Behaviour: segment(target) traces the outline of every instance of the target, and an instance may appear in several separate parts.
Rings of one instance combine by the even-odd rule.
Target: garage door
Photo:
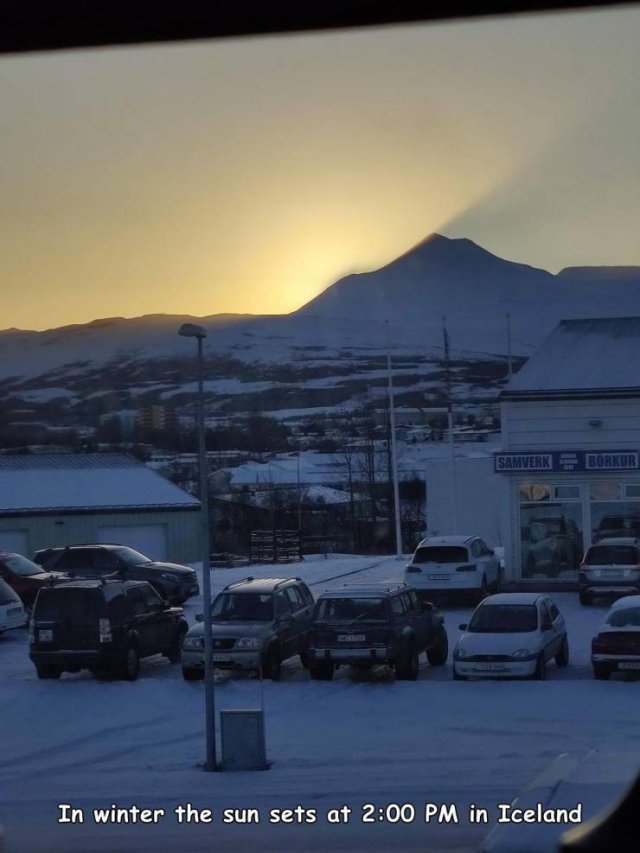
[[[13,552],[18,553],[24,556],[30,556],[28,553],[28,536],[26,531],[22,530],[11,530],[9,531],[0,531],[0,551]]]
[[[167,558],[166,541],[166,526],[162,524],[132,526],[126,525],[103,527],[98,528],[98,541],[104,543],[115,543],[129,546],[139,551],[149,557],[156,560],[163,560]]]

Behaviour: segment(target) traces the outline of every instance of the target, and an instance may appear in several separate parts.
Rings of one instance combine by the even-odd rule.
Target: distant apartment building
[[[147,431],[169,431],[176,430],[179,424],[174,405],[165,403],[163,404],[155,404],[138,409],[136,415],[136,425],[140,430]]]

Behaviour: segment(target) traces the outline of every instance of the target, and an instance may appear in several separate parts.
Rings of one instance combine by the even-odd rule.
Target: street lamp
[[[205,771],[216,771],[216,737],[214,676],[212,652],[211,605],[211,584],[210,573],[207,468],[204,415],[203,360],[203,340],[208,334],[202,326],[186,322],[179,328],[178,335],[197,339],[198,367],[198,433],[201,518],[201,554],[202,558],[203,614],[205,674],[204,684],[205,699],[206,751]]]

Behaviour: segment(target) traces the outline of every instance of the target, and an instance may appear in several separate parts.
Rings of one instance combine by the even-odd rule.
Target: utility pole
[[[507,313],[506,317],[507,323],[507,362],[508,366],[507,377],[508,381],[510,381],[513,375],[512,368],[512,359],[511,336],[511,322],[510,313]]]
[[[457,490],[455,464],[455,456],[453,412],[451,383],[450,368],[450,361],[449,338],[446,326],[446,318],[443,317],[444,358],[445,362],[445,384],[447,400],[449,438],[453,502],[453,533],[457,534],[458,521],[457,520]]]
[[[401,524],[397,458],[395,428],[395,416],[390,348],[390,330],[389,321],[386,319],[387,363],[389,406],[389,415],[391,446],[391,459],[395,520],[396,557],[402,556],[402,535]]]

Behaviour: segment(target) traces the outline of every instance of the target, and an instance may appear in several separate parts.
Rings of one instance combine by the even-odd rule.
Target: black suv
[[[162,598],[177,604],[181,604],[200,591],[195,570],[188,567],[170,563],[154,561],[130,547],[116,544],[84,544],[40,550],[34,556],[34,561],[48,571],[64,572],[72,576],[89,577],[119,575],[123,578],[150,582]]]
[[[346,664],[367,669],[377,664],[388,664],[394,667],[398,680],[416,680],[419,668],[419,655],[425,650],[430,664],[434,666],[444,665],[448,655],[448,641],[443,616],[430,602],[421,602],[415,590],[403,583],[395,586],[375,585],[364,587],[353,586],[323,593],[317,600],[311,628],[307,657],[311,678],[319,680],[330,680],[338,666]]]
[[[140,658],[160,653],[174,663],[179,661],[183,639],[188,629],[182,608],[170,606],[147,582],[88,579],[69,582],[40,589],[35,601],[30,628],[30,657],[36,667],[38,677],[45,679],[58,678],[62,671],[76,672],[86,668],[95,673],[106,671],[129,680],[137,679]]]

